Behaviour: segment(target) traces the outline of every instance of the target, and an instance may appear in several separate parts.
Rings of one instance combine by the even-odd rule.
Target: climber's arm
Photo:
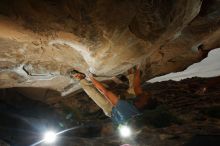
[[[134,91],[136,96],[142,95],[144,93],[141,87],[141,82],[140,71],[139,67],[136,67],[136,71],[134,75],[133,83]]]
[[[112,92],[105,88],[102,84],[103,83],[101,83],[94,78],[94,77],[90,75],[89,77],[96,88],[109,100],[112,104],[114,107],[116,105],[119,99],[117,95],[116,95]]]
[[[149,102],[151,98],[151,95],[148,93],[143,91],[142,87],[141,86],[141,78],[140,71],[139,67],[136,67],[136,71],[134,77],[133,85],[135,94],[137,97],[136,101],[134,103],[136,107],[140,109],[144,107],[146,105],[150,104]]]

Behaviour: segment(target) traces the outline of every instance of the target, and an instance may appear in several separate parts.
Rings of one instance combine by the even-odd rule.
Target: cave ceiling
[[[64,95],[74,92],[80,88],[77,82],[69,77],[68,73],[72,68],[84,73],[89,71],[99,76],[101,80],[110,78],[117,75],[126,73],[128,69],[140,63],[143,71],[143,82],[154,77],[173,72],[181,71],[190,65],[201,60],[209,50],[220,47],[220,22],[220,1],[216,0],[171,0],[167,1],[159,0],[88,0],[18,0],[0,0],[0,88],[23,87],[40,87],[53,89],[58,91]]]

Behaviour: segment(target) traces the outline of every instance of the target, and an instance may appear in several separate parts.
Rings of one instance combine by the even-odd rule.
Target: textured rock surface
[[[184,0],[186,1],[176,0],[167,1],[157,0],[152,1],[146,0],[125,0],[121,1],[113,0],[82,0],[47,1],[23,0],[18,1],[12,0],[2,0],[0,3],[0,88],[19,87],[44,87],[56,90],[63,93],[63,95],[73,92],[80,88],[75,81],[70,79],[66,73],[72,68],[85,72],[89,69],[92,72],[105,78],[124,73],[128,69],[136,64],[142,63],[144,72],[143,81],[159,75],[175,71],[182,70],[191,64],[200,60],[203,56],[198,51],[198,46],[204,50],[209,50],[220,46],[219,41],[220,34],[219,29],[219,21],[220,5],[218,0]]]

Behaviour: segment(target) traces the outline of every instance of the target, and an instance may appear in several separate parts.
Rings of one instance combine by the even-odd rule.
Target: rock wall
[[[75,80],[70,79],[67,73],[72,68],[85,73],[89,70],[93,73],[106,79],[113,76],[124,73],[133,66],[141,63],[144,71],[143,81],[162,74],[182,70],[191,64],[204,58],[198,50],[198,46],[204,50],[209,50],[219,46],[219,9],[220,5],[218,0],[188,0],[184,1],[178,0],[165,1],[159,0],[152,1],[146,0],[125,0],[121,1],[113,0],[67,0],[59,1],[41,0],[37,1],[33,0],[2,0],[0,3],[0,88],[21,87],[41,87],[53,89],[63,93],[65,95],[74,92],[80,88]]]

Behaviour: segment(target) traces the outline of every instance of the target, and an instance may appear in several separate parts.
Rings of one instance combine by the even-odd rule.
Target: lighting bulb
[[[125,137],[129,137],[131,135],[131,131],[130,127],[123,125],[119,127],[119,131],[121,136],[127,138]]]
[[[56,133],[52,131],[49,131],[45,133],[44,137],[44,141],[47,143],[51,143],[55,142],[57,137],[56,138]]]

